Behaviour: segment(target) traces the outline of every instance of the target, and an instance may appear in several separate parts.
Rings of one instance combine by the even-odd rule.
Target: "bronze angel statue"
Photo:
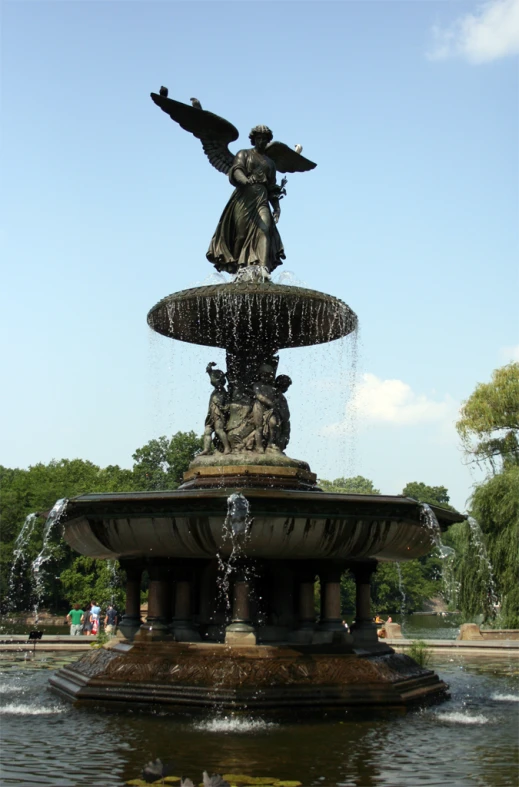
[[[301,146],[297,145],[295,149],[273,139],[272,131],[266,125],[258,125],[251,130],[249,137],[253,148],[240,150],[235,156],[227,146],[238,138],[240,132],[226,120],[202,108],[198,99],[191,99],[192,106],[168,98],[166,88],[161,88],[160,94],[151,93],[152,100],[177,123],[201,141],[203,149],[211,164],[219,171],[227,175],[235,189],[224,209],[206,255],[218,270],[233,274],[244,268],[258,265],[262,275],[271,273],[286,258],[277,225],[280,215],[280,200],[283,196],[285,178],[279,186],[276,181],[276,172],[286,173],[302,172],[314,169],[317,165],[300,154]]]

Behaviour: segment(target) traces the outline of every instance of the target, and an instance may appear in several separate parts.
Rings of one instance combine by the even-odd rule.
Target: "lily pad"
[[[152,783],[152,784],[157,785],[176,783],[181,781],[181,777],[177,776],[167,776]],[[147,782],[142,779],[134,779],[126,782],[130,787],[149,787],[149,782]]]
[[[273,787],[302,787],[302,783],[300,781],[292,780],[275,780],[277,781],[273,782]]]

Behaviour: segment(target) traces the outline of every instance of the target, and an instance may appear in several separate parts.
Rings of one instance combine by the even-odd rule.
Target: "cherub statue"
[[[206,366],[206,371],[209,375],[211,383],[215,388],[210,397],[207,416],[206,416],[203,440],[203,449],[199,455],[207,455],[211,453],[211,447],[213,442],[212,435],[215,434],[215,442],[219,449],[221,445],[224,454],[229,454],[231,451],[229,441],[225,429],[229,408],[228,395],[225,388],[226,376],[224,372],[214,368],[216,364],[213,361]]]
[[[272,450],[279,450],[277,444],[278,422],[276,407],[278,391],[274,384],[275,373],[273,368],[268,364],[262,364],[259,369],[259,380],[254,384],[253,389],[255,398],[252,411],[252,417],[254,425],[254,447],[257,452],[264,453],[266,447]]]
[[[277,395],[275,403],[275,411],[277,418],[277,444],[280,450],[284,451],[288,444],[290,437],[290,413],[288,403],[285,394],[292,383],[291,378],[287,375],[279,375],[275,381],[275,386],[277,390]]]
[[[198,100],[191,106],[168,98],[166,89],[161,89],[161,95],[151,93],[151,97],[156,104],[184,129],[199,139],[210,162],[216,169],[227,175],[235,189],[222,214],[206,255],[218,270],[233,273],[250,266],[260,266],[261,273],[267,275],[285,259],[284,248],[276,225],[280,216],[279,202],[285,193],[285,178],[279,187],[276,182],[276,172],[305,172],[317,165],[300,154],[301,146],[297,145],[295,150],[281,142],[273,141],[273,134],[267,126],[261,125],[252,128],[249,137],[253,148],[240,150],[235,156],[229,151],[228,144],[236,140],[239,134],[236,128],[226,120],[202,108]]]

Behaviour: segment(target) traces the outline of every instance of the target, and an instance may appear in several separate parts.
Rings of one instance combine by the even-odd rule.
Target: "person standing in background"
[[[67,615],[67,620],[70,625],[70,634],[73,636],[81,634],[81,619],[84,613],[77,602],[72,608]]]
[[[84,635],[91,635],[92,631],[91,614],[91,606],[89,603],[85,608],[82,620],[82,631]]]
[[[95,601],[91,601],[91,607],[90,611],[92,627],[92,634],[96,636],[99,630],[101,608],[97,605]]]
[[[107,609],[106,614],[104,621],[105,631],[107,634],[111,634],[115,633],[116,628],[118,619],[117,611],[112,604],[109,604]]]

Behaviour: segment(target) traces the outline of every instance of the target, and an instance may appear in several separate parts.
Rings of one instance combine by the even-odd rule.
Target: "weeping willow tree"
[[[494,574],[496,592],[502,603],[495,623],[506,628],[519,628],[519,465],[505,465],[504,470],[476,489],[472,501],[472,510],[484,533],[488,555]]]
[[[513,362],[494,371],[490,382],[478,384],[473,393],[462,406],[456,428],[461,438],[465,452],[469,460],[489,465],[493,473],[499,472],[505,464],[519,464],[519,362]]]
[[[512,363],[494,372],[490,383],[479,384],[472,395],[463,405],[457,427],[469,460],[485,463],[489,471],[488,479],[476,486],[471,501],[471,513],[474,519],[451,527],[448,541],[457,552],[452,564],[453,602],[468,619],[482,614],[485,620],[493,625],[508,628],[519,628],[519,363]]]

